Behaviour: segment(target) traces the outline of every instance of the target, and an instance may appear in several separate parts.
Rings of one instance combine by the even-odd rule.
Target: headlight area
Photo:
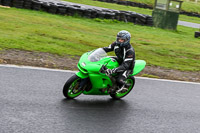
[[[89,73],[88,72],[87,70],[82,67],[81,66],[79,62],[77,66],[79,70],[85,74]]]
[[[87,63],[83,62],[80,64],[84,67],[87,65],[85,64]]]

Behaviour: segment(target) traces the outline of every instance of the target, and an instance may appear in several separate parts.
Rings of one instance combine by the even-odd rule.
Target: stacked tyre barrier
[[[93,1],[98,1],[110,3],[114,3],[122,5],[131,6],[136,7],[149,9],[153,9],[153,6],[147,4],[134,2],[132,1],[118,0],[95,0]],[[200,17],[200,14],[198,13],[193,12],[181,11],[180,14],[184,14],[184,15],[196,17]]]
[[[194,37],[196,38],[200,38],[200,31],[196,31]]]
[[[1,4],[4,6],[9,6],[18,8],[22,8],[36,10],[40,11],[38,10],[46,11],[46,12],[54,14],[67,15],[73,16],[74,15],[78,15],[82,17],[92,18],[109,19],[115,19],[121,21],[127,22],[131,22],[135,24],[143,25],[152,26],[153,24],[152,16],[136,13],[137,12],[125,11],[115,10],[103,8],[92,6],[74,3],[64,1],[54,0],[0,0],[0,4]]]
[[[199,17],[200,19],[200,14],[193,12],[180,11],[182,12],[179,14],[183,14],[188,16]]]

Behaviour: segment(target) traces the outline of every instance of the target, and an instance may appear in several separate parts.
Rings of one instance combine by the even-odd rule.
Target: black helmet
[[[118,44],[123,47],[124,46],[128,45],[130,42],[131,35],[128,31],[124,30],[123,30],[119,32],[118,31],[117,38],[117,44]],[[125,41],[123,43],[119,42],[119,39],[123,39]]]

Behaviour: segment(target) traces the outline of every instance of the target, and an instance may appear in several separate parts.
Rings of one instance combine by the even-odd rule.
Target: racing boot
[[[126,83],[124,84],[120,87],[119,88],[116,92],[117,93],[123,93],[127,92],[130,86],[130,85]]]

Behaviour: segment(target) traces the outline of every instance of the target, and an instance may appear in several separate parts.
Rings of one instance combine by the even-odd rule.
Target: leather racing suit
[[[127,77],[127,76],[133,72],[133,70],[135,63],[135,53],[134,49],[131,45],[130,42],[128,45],[121,47],[120,46],[120,45],[116,43],[118,42],[114,42],[108,46],[103,48],[105,51],[106,52],[114,51],[117,57],[116,60],[118,61],[119,65],[120,66],[114,69],[114,73],[118,73],[117,83],[119,86],[119,87],[123,85],[124,84]]]

